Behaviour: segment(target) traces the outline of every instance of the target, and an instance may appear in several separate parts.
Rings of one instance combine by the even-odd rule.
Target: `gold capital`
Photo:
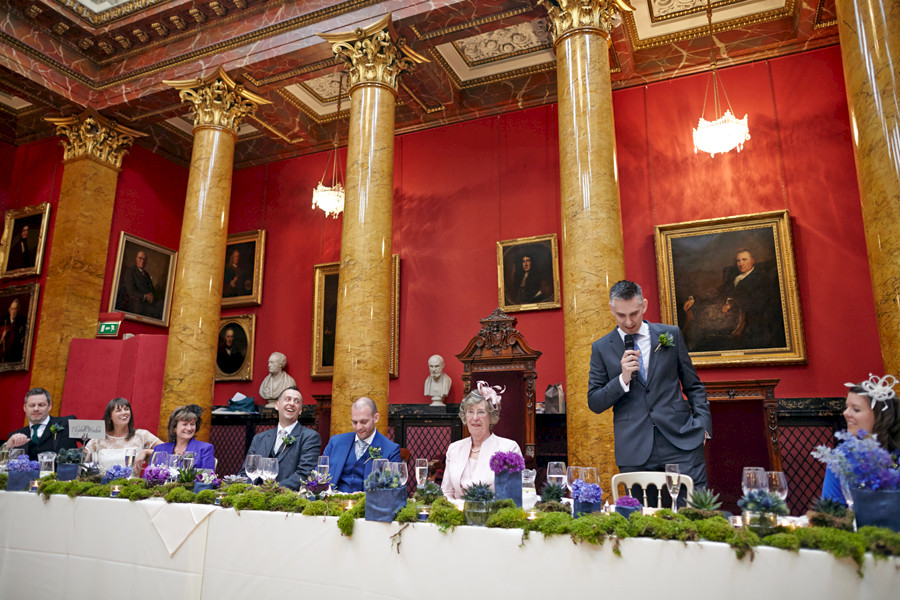
[[[215,73],[208,77],[189,80],[166,80],[162,82],[179,90],[180,100],[194,104],[194,127],[205,126],[217,126],[226,128],[237,134],[243,119],[248,115],[253,115],[259,105],[270,104],[268,100],[247,90],[231,78],[220,66]]]
[[[408,47],[404,38],[399,38],[394,31],[390,12],[378,21],[364,28],[358,28],[351,32],[318,34],[321,38],[333,44],[332,51],[348,65],[349,73],[350,87],[365,83],[374,83],[386,85],[396,92],[397,88],[397,80],[401,72],[411,70],[414,64],[428,62],[428,59]]]
[[[538,0],[538,5],[542,5],[547,10],[550,21],[550,32],[555,44],[563,35],[579,30],[592,31],[598,33],[607,40],[607,44],[612,45],[610,33],[615,15],[622,12],[632,12],[636,9],[626,0]]]
[[[44,118],[49,122],[56,125],[57,134],[66,137],[60,141],[64,148],[64,161],[85,157],[93,158],[116,169],[120,169],[123,159],[135,138],[147,136],[145,134],[121,125],[101,115],[91,108],[86,108],[81,114],[73,116],[58,118]]]

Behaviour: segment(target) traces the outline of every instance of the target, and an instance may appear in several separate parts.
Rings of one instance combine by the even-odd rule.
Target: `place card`
[[[103,420],[91,420],[71,419],[69,422],[69,437],[77,439],[105,439],[106,434],[105,429],[105,424]]]

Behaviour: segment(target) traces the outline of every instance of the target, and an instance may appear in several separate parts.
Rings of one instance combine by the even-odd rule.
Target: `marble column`
[[[96,337],[108,250],[118,176],[124,156],[135,138],[146,135],[106,119],[90,108],[77,116],[45,119],[56,125],[57,133],[63,137],[64,165],[41,310],[41,321],[37,333],[29,387],[43,387],[51,393],[53,414],[59,416],[70,342],[74,338],[92,338]]]
[[[622,230],[616,169],[615,142],[608,49],[610,42],[610,19],[620,7],[612,2],[596,0],[539,0],[548,12],[557,60],[557,73],[562,231],[561,237],[567,406],[568,456],[569,464],[599,467],[601,481],[608,482],[617,471],[615,464],[612,410],[597,416],[588,408],[587,399],[591,343],[616,326],[607,302],[609,287],[625,276]]]
[[[346,195],[342,226],[341,251],[332,397],[331,434],[350,431],[350,405],[361,396],[371,397],[382,417],[377,426],[384,434],[387,430],[388,392],[391,348],[390,325],[394,125],[397,82],[400,73],[425,60],[409,48],[394,34],[390,13],[377,22],[352,32],[320,34],[322,38],[333,44],[333,52],[346,63],[349,73],[351,103],[348,135]]]
[[[853,136],[855,160],[884,368],[884,373],[900,373],[900,224],[900,89],[897,78],[900,48],[900,0],[836,0],[845,83]]]
[[[259,105],[270,103],[265,99],[248,91],[234,81],[220,68],[216,73],[203,79],[164,82],[180,91],[180,99],[191,104],[194,115],[193,145],[173,294],[163,392],[159,418],[158,436],[164,436],[170,414],[178,406],[194,402],[206,410],[212,409],[216,353],[227,236],[234,149],[241,122],[249,114],[253,114]],[[210,418],[205,418],[197,437],[208,441]]]

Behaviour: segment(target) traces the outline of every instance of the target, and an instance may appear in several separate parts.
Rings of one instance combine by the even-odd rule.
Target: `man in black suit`
[[[42,388],[33,388],[25,394],[24,410],[29,421],[29,425],[13,432],[6,443],[8,448],[24,447],[31,460],[37,460],[37,455],[43,452],[58,452],[63,448],[77,448],[77,439],[69,438],[69,420],[73,417],[53,417],[49,415],[52,405],[49,392]]]
[[[223,344],[219,346],[217,353],[217,365],[222,372],[229,375],[238,371],[244,363],[244,354],[234,343],[234,330],[229,328],[224,331],[223,340]]]
[[[25,339],[27,332],[27,321],[24,315],[19,315],[20,302],[17,298],[12,300],[8,309],[8,315],[5,315],[0,323],[0,362],[15,363],[23,361]]]
[[[124,284],[127,300],[126,310],[132,313],[150,317],[159,318],[160,312],[157,307],[157,300],[153,281],[146,269],[146,253],[142,250],[136,254],[135,264],[127,268],[124,277]]]
[[[297,386],[291,386],[282,392],[275,405],[279,416],[278,426],[257,434],[251,442],[247,455],[258,455],[262,457],[276,457],[278,464],[278,473],[276,480],[281,486],[297,491],[317,464],[317,460],[321,450],[321,438],[317,432],[299,425],[298,421],[302,407],[302,396]],[[246,477],[246,472],[243,467],[239,474]]]
[[[28,246],[28,238],[30,229],[27,224],[22,226],[19,237],[11,243],[6,269],[9,271],[25,268],[30,268],[35,266],[35,258],[34,251]]]
[[[692,477],[695,488],[704,489],[707,485],[704,449],[705,440],[711,437],[711,414],[704,386],[697,375],[678,327],[642,321],[649,302],[643,298],[641,287],[630,281],[620,281],[610,288],[610,306],[618,327],[593,343],[589,376],[588,405],[593,412],[601,413],[612,407],[613,411],[616,462],[621,472],[664,471],[666,464],[679,464],[682,472]]]

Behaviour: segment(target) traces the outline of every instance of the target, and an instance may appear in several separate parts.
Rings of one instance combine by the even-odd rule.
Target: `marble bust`
[[[268,367],[269,373],[263,381],[259,389],[260,395],[267,402],[266,407],[274,409],[277,400],[282,392],[289,387],[297,385],[295,380],[283,370],[286,366],[286,357],[283,353],[277,352],[273,352],[270,356],[268,362]]]
[[[425,380],[424,389],[424,395],[430,397],[431,401],[431,406],[444,406],[444,400],[447,396],[451,385],[451,378],[443,372],[444,366],[444,359],[439,355],[432,355],[428,361],[428,365],[430,373],[429,377]]]

